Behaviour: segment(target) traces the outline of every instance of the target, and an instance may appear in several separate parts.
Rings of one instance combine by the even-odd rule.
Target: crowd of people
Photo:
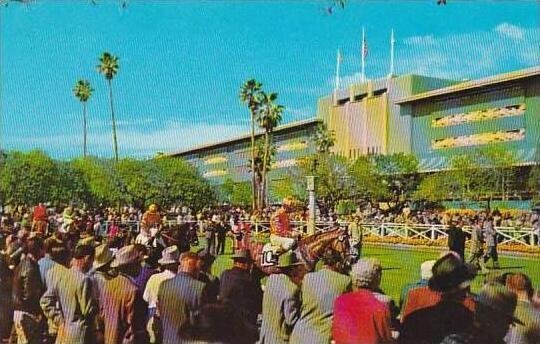
[[[145,212],[128,208],[126,212],[141,222],[139,233],[118,240],[121,231],[112,236],[110,227],[104,233],[99,225],[103,219],[123,215],[107,210],[87,211],[69,207],[58,213],[52,213],[42,203],[31,210],[32,218],[23,224],[24,213],[17,225],[4,220],[0,251],[0,339],[6,343],[296,343],[412,343],[477,344],[506,343],[540,343],[540,297],[528,276],[522,273],[486,273],[483,288],[477,296],[471,293],[471,281],[477,277],[477,267],[484,270],[485,253],[473,250],[470,263],[465,261],[459,218],[450,218],[450,251],[443,253],[437,261],[425,261],[420,268],[420,280],[404,286],[400,300],[393,300],[381,290],[383,267],[376,258],[361,258],[352,266],[345,265],[345,256],[329,248],[321,256],[322,267],[311,272],[293,251],[287,250],[279,256],[275,272],[266,278],[253,260],[242,234],[250,230],[239,225],[248,212],[234,208],[214,210],[202,216],[194,215],[187,209],[181,209],[175,214],[189,229],[193,225],[205,234],[205,246],[194,253],[189,245],[167,237],[157,240],[164,215],[153,205]],[[216,256],[224,252],[227,231],[233,232],[232,267],[217,276],[211,273]],[[477,246],[485,249],[486,233],[496,222],[492,213],[475,222]],[[51,216],[59,220],[55,227],[42,226],[38,223]],[[288,215],[285,205],[275,212],[277,218]]]

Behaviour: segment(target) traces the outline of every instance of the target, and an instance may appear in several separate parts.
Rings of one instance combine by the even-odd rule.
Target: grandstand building
[[[461,82],[410,74],[384,79],[371,80],[338,90],[318,100],[317,113],[313,119],[283,125],[275,130],[274,141],[277,152],[270,179],[278,179],[296,167],[299,159],[313,153],[315,149],[312,137],[319,122],[325,122],[329,129],[335,131],[336,142],[332,149],[334,153],[353,159],[359,156],[374,154],[390,154],[402,152],[416,155],[420,162],[420,170],[426,172],[447,168],[449,156],[487,145],[498,145],[512,152],[522,166],[534,164],[540,154],[540,66],[471,81]],[[229,177],[236,181],[250,180],[250,135],[246,135],[230,140],[201,146],[167,155],[182,157],[199,168],[202,174],[214,183],[219,184]]]

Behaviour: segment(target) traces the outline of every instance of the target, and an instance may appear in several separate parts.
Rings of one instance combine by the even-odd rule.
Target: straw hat
[[[114,256],[112,252],[107,244],[103,244],[98,246],[97,246],[95,250],[95,256],[93,264],[93,269],[96,270],[102,267],[110,262],[114,259]]]
[[[180,253],[176,245],[174,245],[164,249],[162,252],[162,258],[158,260],[159,265],[175,264],[179,262]]]
[[[121,266],[137,262],[139,261],[139,252],[136,250],[134,245],[131,245],[123,247],[116,252],[115,257],[112,263],[111,262],[111,267],[115,268]]]

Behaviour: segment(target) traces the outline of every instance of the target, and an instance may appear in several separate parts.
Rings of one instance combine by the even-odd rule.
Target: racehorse
[[[320,232],[299,239],[297,246],[294,251],[300,261],[304,263],[308,271],[313,271],[318,261],[326,249],[333,249],[341,254],[345,263],[350,263],[347,261],[351,258],[350,251],[349,235],[347,229],[335,229],[327,231]],[[263,263],[269,261],[269,257],[263,257],[267,253],[262,251],[264,244],[251,241],[251,254],[256,266],[266,274],[277,273],[277,268]]]

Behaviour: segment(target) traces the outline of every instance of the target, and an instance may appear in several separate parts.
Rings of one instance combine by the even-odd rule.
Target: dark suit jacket
[[[248,271],[234,267],[223,272],[220,278],[220,290],[219,299],[224,302],[226,302],[235,307],[239,312],[244,320],[250,324],[256,324],[258,314],[262,312],[262,300],[263,296],[261,287]]]
[[[474,314],[462,304],[457,302],[448,300],[444,300],[435,305],[415,311],[405,318],[400,336],[400,343],[407,344],[438,344],[447,336],[454,333],[469,333],[472,329]]]
[[[182,329],[189,325],[194,313],[207,301],[207,292],[205,287],[205,283],[201,282],[185,273],[180,272],[173,278],[165,281],[161,283],[158,293],[157,310],[161,323],[163,335],[163,344],[173,344],[182,343],[181,334]]]
[[[459,254],[460,255],[463,260],[464,258],[465,245],[466,237],[466,233],[461,230],[461,228],[453,227],[448,230],[448,245],[450,250],[455,252]]]

